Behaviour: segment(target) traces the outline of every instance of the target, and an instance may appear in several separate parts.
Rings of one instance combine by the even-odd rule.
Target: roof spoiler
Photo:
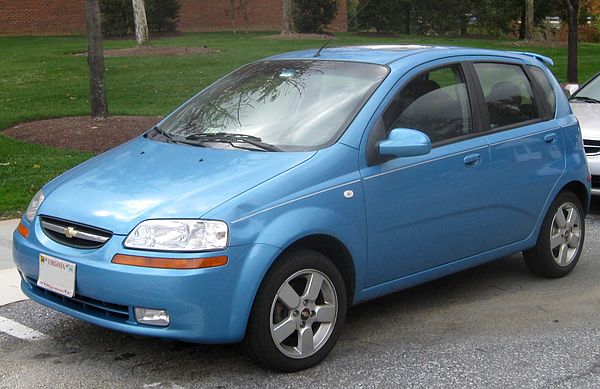
[[[512,51],[512,53],[523,55],[527,56],[532,57],[547,65],[548,66],[552,66],[554,65],[554,61],[550,58],[536,53],[526,52],[522,52]]]

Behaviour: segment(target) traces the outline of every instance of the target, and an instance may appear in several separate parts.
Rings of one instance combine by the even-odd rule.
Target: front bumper
[[[219,252],[186,254],[147,252],[123,248],[124,236],[114,235],[102,248],[90,250],[72,248],[52,241],[42,231],[37,217],[32,224],[21,221],[30,231],[27,239],[15,231],[13,238],[13,258],[23,279],[21,285],[23,292],[33,300],[64,313],[107,328],[145,336],[152,336],[204,343],[227,343],[240,341],[244,335],[247,321],[256,291],[269,265],[280,252],[278,248],[262,244],[235,246]],[[39,268],[38,260],[40,252],[77,264],[75,297],[71,300],[36,286]],[[156,269],[113,264],[111,260],[115,253],[156,257],[160,255],[179,258],[224,255],[230,259],[227,265],[219,267],[189,270]],[[170,316],[170,324],[166,327],[156,327],[137,323],[133,315],[134,307],[166,309]]]

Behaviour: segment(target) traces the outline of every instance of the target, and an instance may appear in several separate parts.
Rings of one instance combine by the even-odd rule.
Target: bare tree
[[[239,10],[243,19],[244,23],[244,33],[247,34],[248,32],[248,7],[251,0],[237,0]],[[236,13],[236,0],[230,0],[230,9],[232,28],[233,33],[236,34],[236,27],[235,23]]]
[[[569,20],[568,43],[568,53],[567,76],[567,81],[570,83],[578,83],[578,59],[577,55],[578,45],[578,21],[580,4],[580,0],[566,0],[568,4],[570,15]]]
[[[293,17],[292,0],[283,0],[282,34],[290,34],[294,32]]]
[[[104,70],[104,58],[102,42],[101,25],[101,17],[99,4],[99,0],[86,0],[85,5],[86,18],[88,37],[88,56],[87,58],[89,70],[90,90],[91,116],[95,118],[104,118],[109,115],[105,89]]]
[[[233,34],[236,34],[235,15],[235,0],[230,0],[230,14],[232,26],[232,30]]]
[[[525,22],[525,40],[535,40],[535,33],[534,10],[534,0],[526,0],[525,15],[526,13]]]
[[[136,39],[138,47],[147,46],[149,42],[148,26],[147,21],[145,9],[145,5],[144,0],[132,0],[133,6]]]
[[[244,21],[244,31],[246,35],[248,32],[248,7],[249,5],[252,0],[239,0],[240,12],[241,10],[242,17]]]

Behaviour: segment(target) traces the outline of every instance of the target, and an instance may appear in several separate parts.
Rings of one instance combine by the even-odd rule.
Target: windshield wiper
[[[191,142],[185,137],[170,134],[164,131],[157,126],[155,126],[150,130],[155,132],[154,133],[154,134],[150,136],[153,140],[157,133],[158,134],[167,140],[168,142],[173,143],[189,144],[192,145],[204,147],[201,143]]]
[[[583,101],[587,103],[594,103],[592,104],[600,103],[600,100],[595,99],[587,96],[575,96],[570,100],[579,100]]]
[[[283,150],[273,145],[263,142],[259,137],[243,134],[221,132],[213,133],[201,133],[185,136],[173,135],[166,132],[156,126],[151,129],[155,134],[159,134],[169,142],[176,143],[186,144],[195,146],[206,147],[206,143],[229,143],[233,147],[251,150],[271,151],[278,152]],[[254,147],[250,149],[244,147],[236,146],[234,143],[245,143]],[[155,136],[151,135],[149,136],[153,138]]]
[[[199,133],[190,135],[184,138],[189,141],[197,141],[201,143],[207,142],[224,143],[230,143],[233,147],[237,147],[232,143],[245,143],[253,146],[258,149],[265,151],[271,151],[278,152],[283,150],[273,145],[263,142],[261,138],[251,135],[234,133],[218,132],[216,133]]]

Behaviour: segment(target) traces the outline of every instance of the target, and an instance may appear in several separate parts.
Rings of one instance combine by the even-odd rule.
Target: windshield
[[[579,100],[589,99],[594,100],[600,102],[600,76],[597,76],[581,89],[571,98],[574,99],[581,99]]]
[[[363,63],[314,60],[295,60],[291,61],[261,61],[242,67],[199,93],[162,122],[157,130],[171,139],[195,141],[210,146],[211,142],[226,142],[234,146],[239,142],[253,142],[268,151],[289,150],[312,150],[327,146],[336,140],[351,122],[355,115],[389,72],[385,66]],[[269,150],[265,145],[274,146]]]

